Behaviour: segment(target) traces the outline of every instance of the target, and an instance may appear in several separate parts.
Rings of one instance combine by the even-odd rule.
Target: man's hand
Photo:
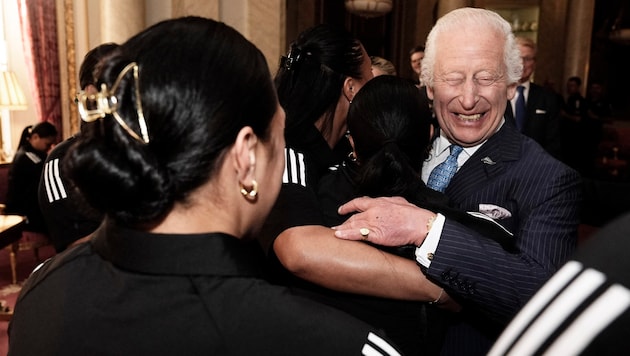
[[[373,198],[364,197],[354,199],[340,207],[338,211],[341,215],[357,212],[341,225],[334,227],[336,237],[349,240],[366,240],[376,244],[386,246],[421,245],[427,234],[430,223],[435,217],[435,213],[418,207],[399,197]]]

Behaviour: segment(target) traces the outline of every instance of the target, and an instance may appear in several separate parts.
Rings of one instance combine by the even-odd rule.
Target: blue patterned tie
[[[456,172],[458,167],[457,159],[463,148],[457,145],[450,145],[450,153],[446,160],[435,167],[432,171],[427,182],[427,186],[432,189],[443,193],[450,181]]]
[[[527,112],[526,105],[524,96],[524,92],[525,86],[518,86],[517,88],[518,92],[518,96],[515,105],[515,115],[514,115],[517,127],[520,132],[521,130],[522,132],[526,117],[526,110]]]

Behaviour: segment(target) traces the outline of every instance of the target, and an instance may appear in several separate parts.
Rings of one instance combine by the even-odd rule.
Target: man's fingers
[[[339,207],[338,212],[340,215],[344,215],[349,214],[355,212],[361,212],[367,210],[371,204],[370,204],[375,198],[363,197],[359,197],[361,198],[356,198],[346,203]]]
[[[361,240],[364,238],[361,234],[360,229],[347,229],[343,230],[335,229],[334,235],[338,238],[348,240]]]
[[[363,212],[371,208],[379,206],[379,204],[385,206],[393,204],[407,206],[411,204],[408,201],[401,197],[382,197],[376,198],[364,197],[356,198],[346,203],[339,207],[338,212],[341,215],[345,215],[356,212]]]

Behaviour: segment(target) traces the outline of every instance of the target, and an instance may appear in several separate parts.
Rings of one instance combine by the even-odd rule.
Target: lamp
[[[392,0],[345,0],[345,7],[350,13],[358,15],[365,18],[369,18],[381,16],[391,11],[392,7]]]
[[[24,94],[17,80],[15,73],[11,71],[0,71],[0,110],[27,110],[27,102]],[[11,138],[10,133],[0,129],[2,133],[1,140],[2,145],[0,148],[0,162],[7,162],[7,157],[5,143],[6,142],[10,143]],[[1,128],[8,127],[8,118],[3,117],[0,115],[2,121],[0,126]]]
[[[27,103],[23,92],[17,80],[15,73],[11,71],[0,71],[0,109],[15,110],[27,110]]]

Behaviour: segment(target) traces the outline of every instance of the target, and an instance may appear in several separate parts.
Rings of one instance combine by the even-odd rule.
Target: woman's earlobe
[[[351,77],[347,77],[344,82],[343,89],[342,88],[343,93],[342,93],[346,98],[349,103],[352,103],[355,94],[354,91],[353,80]]]

